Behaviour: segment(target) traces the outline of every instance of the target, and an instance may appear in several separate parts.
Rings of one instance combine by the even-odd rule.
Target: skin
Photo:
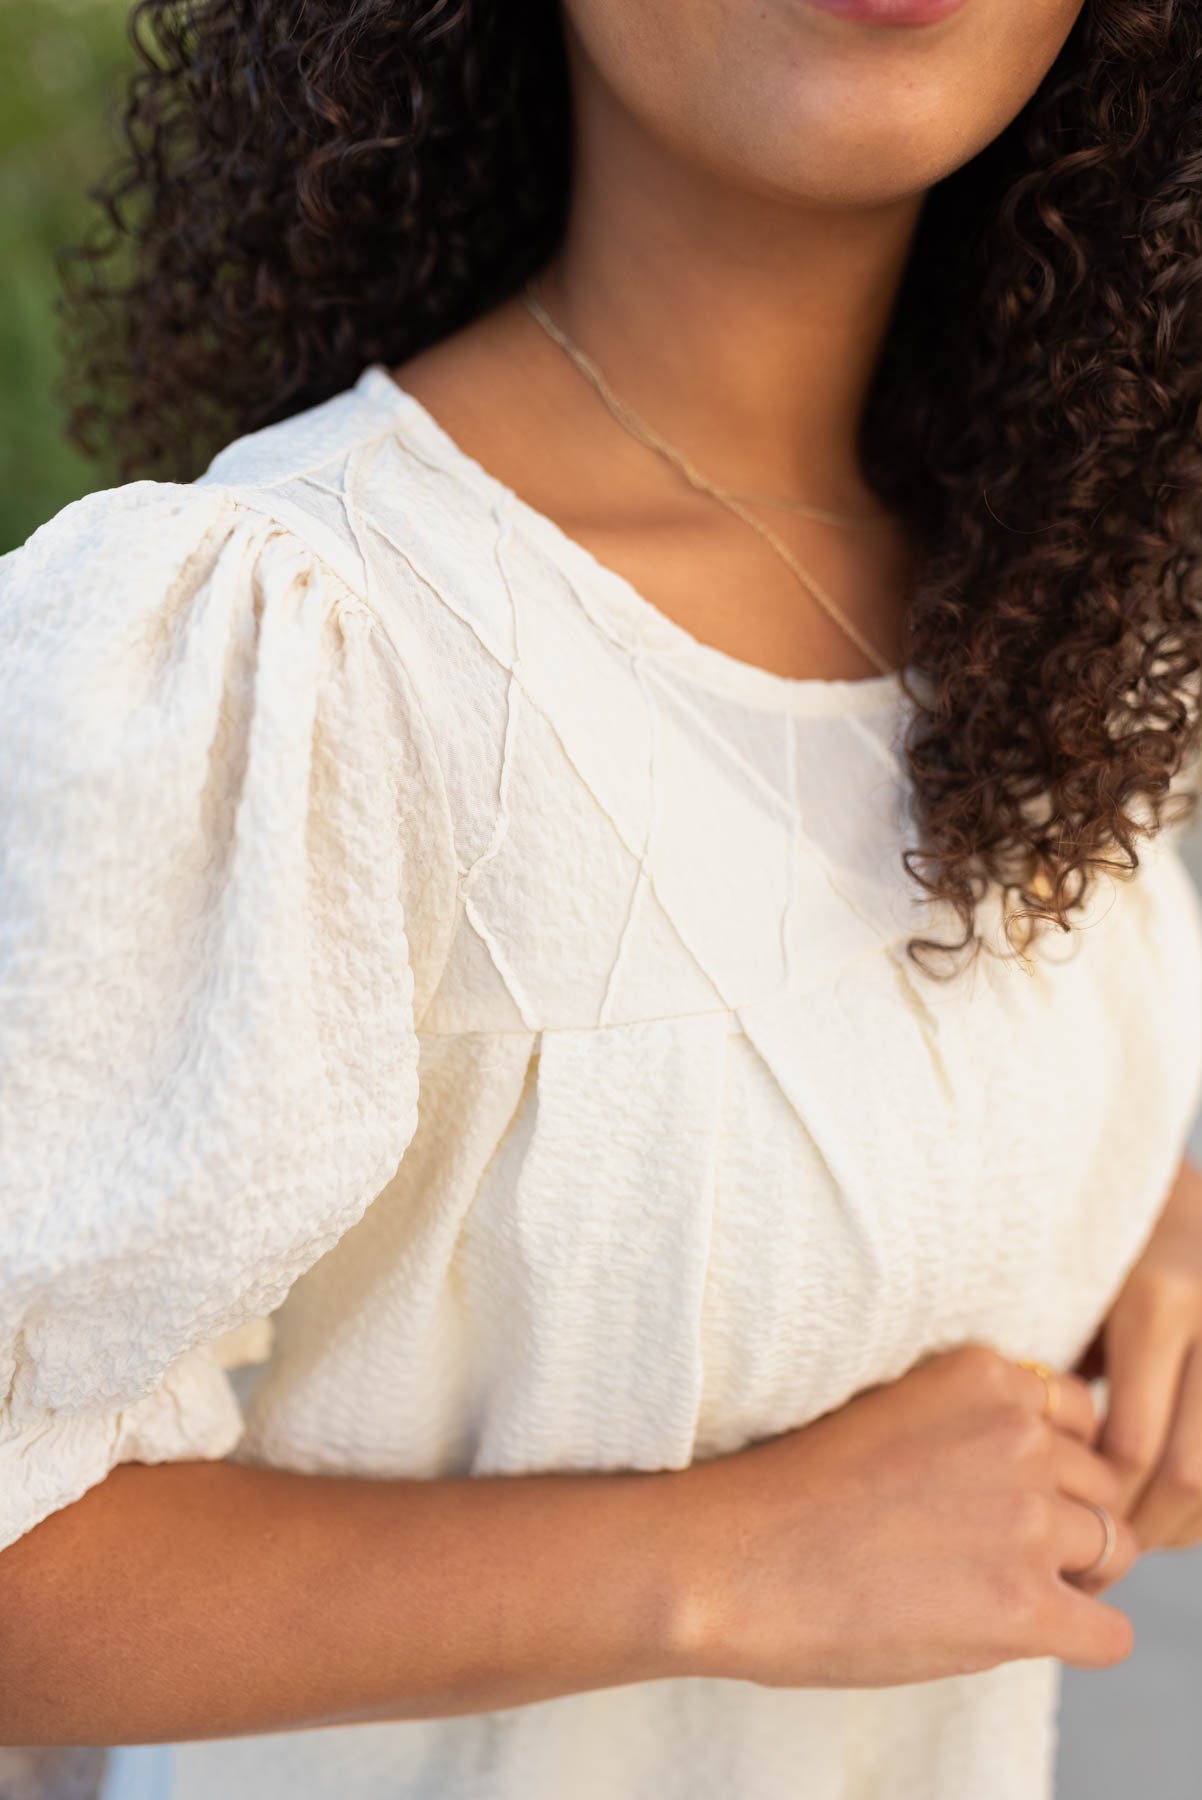
[[[1061,1408],[1048,1420],[1042,1379],[983,1344],[949,1350],[794,1431],[681,1471],[414,1482],[317,1476],[224,1463],[124,1466],[0,1554],[0,1742],[96,1744],[216,1736],[344,1721],[463,1714],[666,1675],[729,1675],[769,1685],[890,1686],[1042,1655],[1102,1668],[1130,1653],[1131,1623],[1105,1596],[1142,1547],[1124,1503],[1148,1533],[1195,1530],[1202,1314],[1202,1175],[1187,1169],[1101,1335],[1113,1400],[1103,1425],[1080,1373],[1063,1373]],[[793,1],[693,0],[566,0],[579,149],[569,231],[543,282],[550,307],[637,411],[720,481],[862,512],[876,507],[855,458],[856,424],[926,188],[989,142],[1038,86],[1074,23],[1080,0],[975,0],[940,25],[909,31],[866,27]],[[856,678],[876,672],[757,537],[622,430],[520,303],[509,301],[395,371],[466,450],[703,640],[783,675]],[[892,520],[858,534],[777,512],[771,521],[879,646],[897,655],[907,588],[923,552]],[[1117,1550],[1101,1577],[1084,1576],[1104,1542],[1090,1500],[1118,1513]]]
[[[1189,1547],[1202,1542],[1202,1170],[1184,1157],[1161,1215],[1078,1369],[1089,1377],[1105,1374],[1109,1398],[1099,1437],[1099,1447],[1120,1472],[1119,1505],[1144,1550]]]
[[[1080,0],[975,0],[941,24],[914,29],[868,27],[791,0],[752,6],[745,0],[567,0],[565,15],[576,128],[575,183],[566,235],[541,284],[553,314],[637,413],[720,483],[881,516],[857,462],[857,425],[927,187],[982,149],[1015,116],[1048,71],[1080,11]],[[784,675],[856,678],[878,671],[756,534],[625,432],[517,298],[405,363],[396,374],[477,458],[704,642]],[[760,511],[892,667],[903,659],[902,621],[924,550],[896,521],[855,533],[769,508]]]
[[[1013,1658],[1051,1655],[1088,1669],[1121,1661],[1134,1641],[1128,1618],[1098,1596],[1131,1566],[1135,1539],[1121,1520],[1115,1556],[1101,1581],[1074,1577],[1096,1557],[1102,1527],[1080,1498],[1112,1503],[1120,1476],[1088,1443],[1096,1426],[1088,1387],[1067,1375],[1056,1423],[1045,1420],[1043,1380],[984,1345],[948,1350],[805,1427],[682,1471],[405,1481],[307,1475],[227,1462],[125,1465],[0,1554],[0,1743],[72,1745],[191,1740],[315,1725],[470,1714],[628,1682],[697,1675],[736,1677],[772,1686],[880,1686],[984,1669]]]

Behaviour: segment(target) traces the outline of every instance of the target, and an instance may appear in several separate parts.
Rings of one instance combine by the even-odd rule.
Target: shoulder
[[[231,440],[194,482],[139,479],[93,491],[67,504],[0,560],[0,641],[27,677],[34,666],[52,663],[62,670],[76,663],[102,675],[106,662],[122,662],[179,631],[190,610],[214,637],[219,612],[232,629],[237,615],[259,623],[286,590],[292,590],[291,611],[303,591],[308,615],[367,610],[368,576],[354,539],[327,497],[343,483],[355,456],[388,430],[388,410],[368,380],[329,400],[261,430]]]
[[[433,681],[447,675],[445,664],[478,658],[508,666],[514,652],[515,607],[536,611],[558,582],[552,562],[513,520],[511,491],[472,459],[381,365],[371,364],[350,388],[310,408],[229,441],[191,484],[141,480],[94,492],[66,506],[0,563],[0,633],[24,596],[45,627],[54,612],[110,630],[117,615],[153,606],[224,546],[224,565],[240,564],[244,582],[254,579],[262,555],[305,563],[313,579],[354,598]]]
[[[196,484],[288,529],[419,655],[437,644],[436,657],[454,653],[454,644],[471,638],[505,661],[514,606],[500,549],[512,539],[509,490],[461,449],[410,391],[400,386],[381,364],[368,365],[352,387],[322,403],[261,430],[241,436],[219,452]],[[522,590],[540,585],[536,569],[526,564]]]
[[[423,766],[439,788],[437,759],[415,674],[366,599],[371,582],[312,496],[302,501],[297,477],[318,437],[329,451],[333,421],[342,453],[368,436],[357,410],[344,395],[324,408],[327,426],[306,415],[229,445],[203,478],[190,483],[138,480],[93,492],[67,505],[0,560],[0,767],[25,772],[17,784],[24,792],[62,781],[134,789],[149,773],[146,752],[160,759],[159,772],[189,759],[199,768],[210,745],[256,722],[290,744],[291,765],[300,770],[315,723],[345,746],[367,741],[369,721],[399,764],[398,735],[420,741]],[[218,463],[234,474],[271,475],[296,498],[278,503],[273,486],[217,480]]]
[[[361,547],[348,523],[346,502],[364,499],[365,478],[382,446],[397,435],[397,403],[405,399],[380,368],[372,367],[351,387],[329,399],[264,428],[237,436],[219,450],[203,473],[190,483],[140,479],[93,491],[63,506],[16,548],[0,556],[0,579],[10,615],[15,595],[52,581],[62,602],[94,592],[112,576],[126,597],[162,591],[194,559],[230,536],[252,549],[267,539],[287,541],[293,551],[340,580],[362,600],[368,584]],[[393,459],[397,503],[403,508],[421,464],[403,454]],[[415,531],[427,511],[415,495],[407,515]],[[75,570],[80,578],[64,588],[62,577]]]
[[[193,487],[271,521],[286,530],[363,598],[368,582],[362,554],[344,505],[383,445],[396,433],[394,390],[382,371],[371,366],[350,389],[263,428],[240,435],[220,449]]]

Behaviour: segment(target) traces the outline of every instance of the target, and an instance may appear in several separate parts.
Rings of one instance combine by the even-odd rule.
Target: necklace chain
[[[597,392],[617,422],[638,439],[671,461],[693,487],[710,495],[747,523],[764,539],[830,617],[882,675],[893,673],[891,666],[813,576],[802,565],[778,534],[748,511],[748,502],[785,505],[821,520],[847,528],[870,527],[882,521],[827,511],[802,502],[743,494],[720,486],[702,473],[690,459],[651,429],[616,395],[595,363],[573,342],[548,312],[539,293],[536,278],[530,277],[521,294],[529,311],[552,339],[560,345]]]

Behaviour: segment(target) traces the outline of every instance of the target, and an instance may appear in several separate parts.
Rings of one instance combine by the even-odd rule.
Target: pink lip
[[[809,3],[829,12],[863,23],[900,26],[918,26],[937,22],[961,9],[968,0],[809,0]]]

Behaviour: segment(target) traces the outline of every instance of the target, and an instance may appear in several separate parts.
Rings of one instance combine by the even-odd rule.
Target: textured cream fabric
[[[307,1470],[424,1476],[552,1469],[674,1468],[803,1423],[966,1336],[1062,1365],[1080,1353],[1152,1226],[1202,1096],[1202,912],[1170,834],[1149,845],[1135,880],[1103,884],[1085,929],[1051,940],[1031,969],[985,957],[949,985],[921,975],[903,953],[908,931],[941,925],[898,860],[911,834],[897,741],[907,705],[897,680],[789,681],[700,644],[472,460],[380,367],[338,398],[227,447],[197,484],[131,483],[70,505],[0,565],[0,969],[0,1545],[78,1496],[119,1461],[227,1456]],[[1050,1792],[1057,1666],[1045,1659],[911,1688],[815,1693],[691,1679],[623,1687],[470,1719],[348,1727],[114,1752],[105,1799],[403,1800],[1036,1800]],[[257,1358],[262,1369],[243,1402],[228,1371]]]

